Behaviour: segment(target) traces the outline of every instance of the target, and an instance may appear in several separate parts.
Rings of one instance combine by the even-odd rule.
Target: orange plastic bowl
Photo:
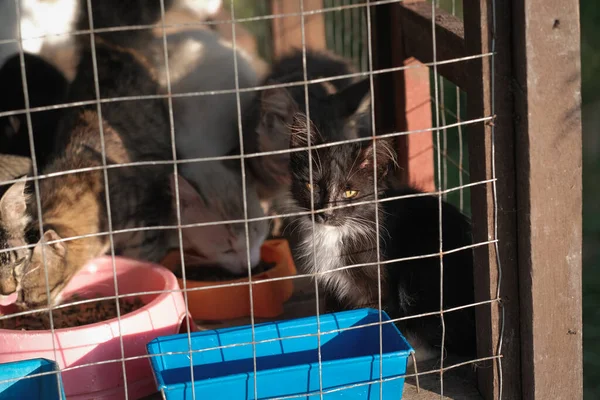
[[[283,314],[283,305],[292,295],[294,288],[292,279],[286,279],[263,282],[267,279],[280,278],[297,274],[288,242],[284,239],[266,240],[261,249],[261,259],[265,262],[277,264],[267,271],[252,276],[252,293],[254,312],[254,316],[260,318],[273,318]],[[195,320],[214,321],[233,319],[250,316],[251,312],[250,299],[250,285],[247,277],[234,280],[218,281],[198,281],[186,279],[186,288],[191,289],[210,287],[206,289],[188,291],[188,304],[189,312]],[[180,261],[180,251],[176,250],[167,255],[163,262],[166,267],[173,270],[179,267]],[[234,286],[214,287],[215,286],[232,284],[233,282],[239,284]],[[182,279],[178,279],[180,288],[184,287]]]

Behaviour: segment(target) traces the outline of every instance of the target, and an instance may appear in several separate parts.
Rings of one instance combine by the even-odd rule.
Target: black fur
[[[146,25],[154,25],[160,22],[161,18],[161,0],[91,0],[91,9],[94,25],[94,29],[100,29],[135,26]],[[127,47],[131,47],[145,41],[149,41],[152,37],[152,28],[139,29],[119,32],[104,32],[103,35],[107,40]],[[78,16],[76,26],[76,30],[90,30],[89,17],[89,12],[87,0],[79,0],[78,11]],[[180,0],[164,0],[165,13]],[[83,34],[80,39],[82,43],[89,42],[89,37]]]
[[[394,259],[439,253],[439,229],[438,198],[433,196],[424,196],[391,201],[383,203],[383,225],[390,235],[384,233],[381,242],[384,259]],[[385,268],[389,274],[390,296],[386,308],[399,317],[440,311],[440,257],[431,257],[421,259],[395,263]],[[473,266],[472,249],[466,249],[443,256],[443,309],[447,309],[472,304],[474,300]],[[476,350],[474,307],[464,309],[443,314],[446,331],[445,346],[448,351],[458,355],[475,356]],[[460,248],[472,244],[470,221],[457,209],[449,203],[442,202],[442,242],[444,251]],[[441,345],[442,331],[440,316],[431,316],[406,320],[399,323],[402,331],[411,331],[431,345],[437,347]],[[420,193],[410,187],[387,191],[384,197],[392,197]],[[412,300],[410,304],[403,304],[399,298],[399,291]]]
[[[355,114],[361,103],[368,97],[370,86],[369,80],[358,80],[351,78],[341,78],[322,83],[313,83],[308,85],[309,110],[306,106],[304,84],[283,88],[268,89],[257,93],[254,101],[244,114],[244,146],[247,154],[288,149],[292,144],[306,144],[306,115],[310,113],[312,142],[315,143],[317,134],[330,141],[341,140],[346,137],[371,136],[371,125],[369,112],[357,119]],[[290,184],[291,176],[287,167],[291,157],[287,154],[248,158],[249,169],[265,183],[269,190],[277,190]],[[325,53],[307,50],[306,57],[307,80],[351,74],[354,70],[349,63]],[[304,81],[302,52],[297,49],[276,62],[262,84],[269,85]]]
[[[168,115],[165,102],[161,99],[143,99],[109,102],[101,105],[102,119],[105,125],[104,131],[107,165],[129,162],[171,160],[172,156]],[[116,167],[108,170],[108,177],[112,210],[113,230],[122,229],[127,227],[154,226],[171,223],[169,179],[172,167],[165,165]],[[153,76],[135,53],[116,50],[99,41],[95,47],[100,95],[102,99],[159,94],[159,87]],[[52,163],[43,173],[64,169],[98,166],[102,165],[102,144],[97,120],[92,123],[92,131],[80,128],[82,113],[86,111],[96,115],[97,105],[91,105],[69,109],[62,118],[57,135],[56,153]],[[75,78],[69,89],[68,102],[96,100],[91,49],[84,48]],[[149,232],[142,245],[166,245],[165,231]],[[103,193],[99,201],[106,206]],[[106,213],[100,220],[107,224]],[[105,231],[109,228],[104,224],[99,230]],[[106,40],[105,34],[96,34]],[[140,37],[133,36],[140,43]],[[118,254],[123,248],[116,248]]]
[[[68,84],[66,77],[53,66],[36,55],[25,53],[24,57],[28,89],[30,108],[55,105],[64,103]],[[56,129],[63,109],[40,111],[31,113],[32,128],[37,164],[38,168],[43,168],[46,164],[54,146]],[[0,153],[31,157],[30,146],[26,113],[0,118]],[[2,92],[0,98],[0,111],[9,111],[26,109],[25,104],[19,55],[14,55],[6,61],[0,70],[0,82],[2,82]]]
[[[307,186],[309,176],[306,152],[293,153],[291,161],[292,178],[291,195],[300,210],[311,210],[310,199],[312,193],[316,210],[374,199],[372,162],[368,147],[346,144],[314,151],[312,191]],[[430,195],[383,202],[379,205],[380,247],[381,261],[439,253],[438,199]],[[383,267],[383,308],[394,318],[440,311],[440,259],[436,256],[388,264]],[[340,258],[335,265],[342,266],[377,262],[375,220],[377,207],[371,203],[321,212],[315,214],[315,222],[321,226],[326,225],[353,232],[340,242]],[[444,309],[467,305],[474,302],[472,250],[468,249],[444,256]],[[475,337],[473,307],[445,314],[446,334],[445,345],[448,351],[458,355],[471,356],[475,354]],[[353,283],[353,298],[339,302],[343,307],[378,306],[377,267],[361,267],[334,272]],[[444,251],[460,248],[471,244],[470,221],[450,203],[442,202],[442,237]],[[440,346],[442,333],[439,315],[402,321],[399,325],[404,333],[413,333],[431,346]],[[302,252],[301,242],[311,235],[312,222],[310,214],[295,220],[286,232],[296,232],[300,237],[288,236],[295,250]],[[382,172],[378,183],[379,199],[418,194],[417,190],[406,187],[399,189],[385,189]],[[359,192],[358,196],[352,199],[344,199],[343,192],[349,189]],[[296,258],[299,265],[313,262],[310,256]],[[338,297],[335,288],[325,285],[330,297]],[[377,159],[384,166],[389,163],[383,152]],[[301,229],[295,229],[294,224],[300,224]],[[320,270],[318,265],[309,270]]]

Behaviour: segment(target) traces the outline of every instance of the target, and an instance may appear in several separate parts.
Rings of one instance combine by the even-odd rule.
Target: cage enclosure
[[[200,398],[202,393],[231,394],[231,398],[319,398],[350,391],[366,398],[385,398],[385,393],[405,399],[459,398],[464,399],[581,398],[582,392],[581,245],[581,135],[578,1],[574,0],[261,0],[160,0],[128,3],[94,0],[5,0],[0,7],[0,327],[13,325],[0,339],[20,352],[0,346],[0,359],[33,363],[41,380],[65,385],[66,396],[87,395],[72,388],[99,383],[101,373],[113,379],[105,398]],[[114,301],[115,314],[101,334],[70,327],[71,337],[57,325],[69,286],[81,273],[102,274],[102,299]],[[163,320],[146,307],[128,314],[121,301],[130,296],[164,301]],[[0,364],[0,386],[19,391],[32,376],[17,377]],[[42,331],[14,325],[21,318],[47,318],[50,328]],[[218,267],[228,279],[198,278],[209,267]],[[349,360],[361,361],[352,371],[338,367]],[[277,264],[264,271],[255,268],[264,261]],[[462,343],[470,352],[452,352]],[[473,336],[459,334],[469,324]],[[65,354],[71,344],[79,355]],[[104,268],[89,270],[100,259]],[[134,268],[126,282],[119,277]],[[134,330],[147,329],[137,340]]]

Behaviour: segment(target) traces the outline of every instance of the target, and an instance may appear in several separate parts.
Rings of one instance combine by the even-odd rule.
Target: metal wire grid
[[[369,65],[368,55],[366,51],[367,43],[367,23],[365,10],[360,8],[345,8],[336,12],[328,12],[324,15],[325,21],[327,47],[336,53],[352,61],[353,65],[357,66],[360,71],[368,71]],[[361,0],[324,0],[324,6],[329,8],[341,3],[343,7],[363,3]]]
[[[295,151],[308,151],[309,157],[312,149],[327,147],[364,140],[373,140],[369,138],[348,140],[320,145],[310,145],[310,133],[308,137],[308,146],[293,150],[286,150],[253,154],[248,155],[244,154],[242,137],[240,93],[278,87],[288,87],[303,84],[305,88],[306,101],[308,104],[308,97],[307,86],[311,83],[325,82],[340,78],[369,76],[372,90],[373,88],[373,75],[409,69],[415,66],[404,66],[373,71],[372,63],[370,11],[371,7],[384,4],[400,2],[399,0],[369,1],[360,3],[354,2],[340,6],[330,7],[319,10],[304,11],[304,3],[300,0],[300,13],[281,14],[277,16],[265,15],[241,19],[235,19],[235,8],[231,0],[231,21],[214,21],[198,23],[203,24],[232,23],[232,44],[235,52],[236,44],[235,27],[236,23],[255,21],[267,21],[277,17],[302,16],[302,22],[304,77],[304,81],[285,84],[271,85],[244,89],[240,89],[237,77],[237,61],[234,56],[234,68],[236,72],[236,90],[229,90],[175,94],[171,94],[168,60],[166,56],[166,49],[167,37],[165,29],[172,26],[165,24],[164,16],[165,12],[163,0],[160,0],[162,19],[160,27],[162,27],[167,75],[167,95],[145,96],[133,96],[117,98],[103,99],[97,97],[95,101],[80,102],[51,106],[31,108],[29,102],[24,57],[20,32],[17,40],[8,40],[0,41],[0,45],[4,43],[18,43],[26,109],[1,112],[0,117],[25,113],[27,118],[27,124],[33,164],[33,176],[25,179],[34,182],[38,212],[40,219],[39,227],[42,231],[41,208],[41,203],[38,183],[40,179],[81,172],[97,170],[102,170],[104,174],[105,185],[107,189],[106,198],[109,220],[109,231],[99,233],[66,238],[59,240],[62,242],[89,237],[108,235],[111,245],[111,253],[113,260],[113,270],[115,290],[115,295],[89,300],[82,300],[70,303],[66,305],[50,306],[46,309],[50,317],[51,331],[55,330],[52,317],[52,310],[58,309],[72,305],[93,302],[100,300],[114,299],[117,307],[117,318],[120,326],[121,317],[118,299],[143,295],[164,293],[166,291],[148,291],[125,294],[119,294],[116,277],[116,268],[114,260],[114,248],[112,238],[113,234],[154,229],[177,229],[181,246],[182,228],[206,226],[228,223],[244,223],[246,234],[246,246],[249,253],[248,222],[273,219],[279,217],[288,217],[306,215],[312,215],[314,225],[314,214],[318,212],[362,205],[396,200],[401,198],[416,197],[422,196],[422,194],[396,197],[369,201],[357,202],[351,205],[342,205],[319,210],[315,210],[313,202],[311,206],[311,211],[274,216],[268,216],[257,218],[248,218],[246,199],[244,162],[241,163],[241,173],[243,177],[244,219],[205,223],[181,224],[180,210],[177,206],[177,224],[173,225],[145,228],[131,228],[113,231],[110,219],[110,204],[107,180],[107,172],[109,168],[119,168],[137,165],[172,164],[175,174],[179,163],[226,160],[234,159],[238,160],[253,157],[285,153]],[[100,119],[101,119],[101,105],[110,102],[144,99],[154,99],[156,98],[167,98],[169,106],[169,120],[173,157],[173,161],[138,162],[116,165],[106,165],[106,154],[103,150],[103,165],[99,167],[85,168],[43,175],[39,174],[36,167],[31,117],[32,112],[70,107],[79,105],[96,104]],[[173,122],[173,115],[172,98],[177,97],[199,96],[219,94],[236,92],[238,125],[241,151],[240,156],[230,156],[177,160],[175,149],[175,132]],[[355,73],[337,77],[308,80],[306,74],[306,53],[304,23],[304,18],[309,15],[345,10],[357,9],[362,8],[366,11],[368,56],[368,71]],[[433,69],[435,79],[433,100],[435,105],[435,128],[403,132],[395,132],[377,137],[382,138],[392,137],[430,131],[436,134],[437,181],[445,183],[434,193],[438,196],[440,208],[439,216],[440,234],[440,251],[435,253],[406,258],[390,260],[379,260],[375,263],[365,263],[346,266],[341,269],[358,268],[377,264],[379,277],[381,272],[381,266],[397,262],[430,257],[440,257],[440,280],[443,281],[443,259],[442,255],[476,247],[491,245],[498,246],[497,235],[497,224],[496,222],[494,238],[484,242],[475,243],[464,247],[447,251],[442,251],[441,230],[441,206],[442,196],[457,191],[461,192],[465,189],[477,185],[492,184],[494,189],[494,209],[497,214],[495,168],[492,179],[466,184],[460,183],[458,187],[446,188],[446,179],[442,176],[441,167],[442,149],[446,149],[446,145],[440,142],[440,132],[444,133],[447,129],[454,128],[459,129],[459,137],[462,137],[462,127],[477,123],[484,123],[493,120],[493,103],[492,107],[492,115],[470,120],[460,119],[460,108],[455,114],[457,122],[452,124],[447,124],[445,118],[441,118],[441,113],[453,113],[449,110],[446,110],[440,96],[440,86],[437,79],[437,66],[444,63],[459,62],[474,58],[487,57],[493,57],[493,52],[485,54],[442,61],[437,61],[435,50],[435,34],[434,23],[432,23],[432,30],[434,47],[433,62],[426,64]],[[380,357],[382,353],[382,343],[381,332],[383,324],[432,315],[440,315],[443,328],[443,317],[445,313],[456,311],[469,307],[474,307],[482,305],[496,303],[500,301],[499,293],[500,279],[496,298],[450,309],[443,309],[443,291],[440,297],[440,311],[393,319],[385,322],[381,320],[377,323],[368,324],[342,329],[327,331],[321,331],[319,326],[316,335],[319,341],[321,335],[330,333],[362,328],[373,325],[380,325]],[[190,323],[187,318],[188,351],[182,352],[184,354],[189,354],[190,362],[190,372],[193,381],[192,354],[198,352],[252,344],[254,348],[253,354],[254,382],[254,394],[257,398],[256,371],[256,344],[282,340],[275,339],[256,341],[253,334],[252,343],[239,343],[232,345],[217,346],[209,349],[199,350],[192,350],[191,346]],[[56,374],[58,383],[58,377],[65,371],[87,367],[93,365],[121,362],[124,379],[124,388],[125,398],[128,398],[127,383],[125,365],[126,361],[150,357],[146,355],[128,357],[124,356],[122,337],[120,337],[121,358],[61,369],[58,373],[54,372],[42,373],[29,376],[25,379],[43,375]],[[501,363],[501,353],[502,337],[500,337],[499,346],[497,354],[448,366],[441,365],[439,369],[404,375],[406,377],[416,377],[439,372],[440,377],[441,397],[443,397],[443,372],[466,365],[488,360],[496,360]],[[246,283],[217,284],[200,288],[187,288],[185,273],[185,261],[182,254],[181,262],[182,266],[183,289],[171,291],[172,292],[183,292],[187,308],[187,294],[192,291],[199,290],[206,290],[215,288],[231,286],[246,285]],[[120,31],[149,28],[153,26],[135,26],[94,30],[91,4],[91,0],[87,0],[88,15],[90,22],[90,30],[71,33],[75,35],[92,33],[97,32]],[[383,378],[381,364],[380,365],[380,375],[379,379],[355,385],[324,391],[321,380],[320,389],[317,393],[307,393],[311,394],[319,394],[322,399],[324,394],[354,387],[376,383],[380,383],[380,391],[384,390],[381,383],[403,377]],[[307,274],[299,274],[293,277],[273,278],[261,281],[262,282],[276,281],[286,279],[299,279],[309,277],[313,278],[319,275],[334,272],[326,271]],[[97,67],[95,56],[94,36],[90,34],[94,71],[94,79],[97,93],[99,94]],[[248,264],[250,300],[252,306],[252,279],[250,261]],[[0,316],[0,320],[31,314],[32,310],[6,316]],[[315,279],[316,301],[316,315],[319,316],[319,304],[318,287]],[[20,0],[15,0],[17,11],[15,17],[20,21]],[[179,189],[176,182],[175,187],[175,195],[177,204],[179,205]],[[371,111],[373,133],[375,130],[374,106]],[[253,328],[255,323],[253,306],[251,309],[251,324]],[[432,2],[433,21],[435,21],[436,2]],[[1,183],[3,185],[13,184],[19,180],[15,179]],[[444,344],[442,340],[441,353],[442,363],[444,358]],[[379,308],[381,311],[381,288],[379,284]],[[319,359],[319,370],[321,373],[321,356],[319,347],[318,355]],[[377,100],[373,97],[375,92],[371,90],[371,99],[372,105]],[[306,394],[289,396],[283,398],[294,398],[306,396]],[[462,171],[462,159],[459,157],[458,166]],[[502,394],[502,382],[500,378],[500,399]],[[100,134],[103,139],[102,123],[100,124]],[[379,232],[379,221],[376,221],[376,231]],[[294,336],[294,337],[315,336],[314,334]],[[55,359],[58,359],[56,352],[56,343],[54,343]],[[374,171],[375,176],[373,181],[377,182],[376,167]],[[198,25],[194,24],[179,24],[175,26]],[[31,248],[33,245],[19,247]],[[495,14],[493,19],[495,27]],[[493,126],[492,127],[492,135],[494,135]],[[501,267],[499,272],[501,278]],[[11,381],[7,380],[0,383]],[[102,144],[104,148],[104,139]],[[47,292],[49,296],[49,287]]]
[[[441,124],[444,128],[442,128],[442,143],[441,154],[444,160],[442,167],[442,173],[441,182],[437,181],[437,186],[445,189],[449,187],[449,178],[451,182],[458,178],[458,187],[462,186],[464,178],[469,176],[468,167],[464,168],[465,156],[464,150],[468,144],[463,135],[462,125],[458,125],[455,129],[449,129],[445,127],[447,124],[446,120],[448,117],[458,122],[465,118],[462,111],[465,109],[461,108],[461,104],[464,100],[466,96],[464,92],[461,92],[460,88],[440,75],[432,77],[439,80],[439,89],[440,91],[438,108],[440,112]],[[462,0],[434,0],[437,7],[445,10],[462,19]],[[448,199],[448,195],[444,195],[444,200],[448,200],[458,206],[460,210],[470,214],[470,201],[465,208],[465,192],[461,189],[458,194],[458,201],[455,199]],[[455,157],[449,153],[458,153]],[[453,112],[452,105],[456,105]],[[446,107],[446,102],[451,103]],[[449,174],[456,175],[449,177]],[[467,199],[469,194],[467,190]],[[433,101],[435,105],[435,99]]]

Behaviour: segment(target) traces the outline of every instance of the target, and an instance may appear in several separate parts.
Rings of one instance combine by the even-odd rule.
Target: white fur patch
[[[26,0],[22,2],[22,10],[21,31],[23,39],[23,47],[26,52],[37,54],[41,49],[44,43],[56,46],[72,40],[72,37],[67,35],[60,35],[74,31],[74,26],[77,14],[77,0],[56,0],[52,1]]]
[[[301,221],[306,235],[301,245],[302,256],[313,260],[309,263],[313,272],[318,272],[334,270],[341,266],[341,253],[345,231],[343,228],[331,226],[315,223],[313,231],[311,221]]]
[[[300,253],[311,273],[317,273],[316,278],[321,284],[332,289],[340,299],[352,297],[352,283],[343,271],[335,272],[330,272],[344,267],[342,250],[344,247],[344,240],[350,239],[351,233],[347,227],[343,226],[338,227],[315,223],[313,232],[312,221],[303,218],[300,222],[301,228],[304,232],[304,238],[300,245]]]
[[[170,59],[177,59],[175,63],[170,62],[169,67],[169,74],[168,78],[173,85],[193,73],[195,69],[205,55],[205,46],[201,41],[189,38],[180,45]],[[165,88],[167,85],[167,74],[165,69],[159,76],[159,84]]]
[[[214,15],[221,9],[222,5],[222,0],[187,0],[182,2],[186,8],[193,12],[197,16],[195,17],[204,18],[209,17]]]

